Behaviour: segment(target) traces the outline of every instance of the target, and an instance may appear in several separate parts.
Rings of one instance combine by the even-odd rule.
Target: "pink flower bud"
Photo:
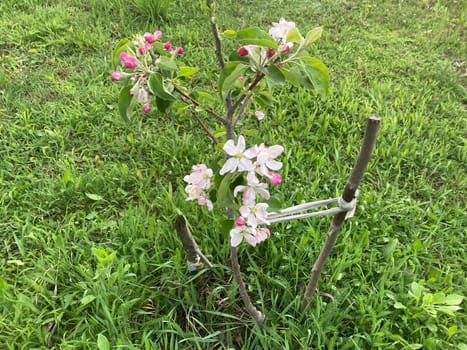
[[[162,37],[162,32],[158,30],[154,32],[154,36],[155,40],[160,40]]]
[[[119,56],[126,68],[135,69],[138,65],[139,62],[137,58],[133,56],[129,55],[125,52],[121,52]]]
[[[119,56],[120,60],[124,61],[129,55],[125,52],[123,51],[124,52],[120,52]]]
[[[289,53],[291,48],[293,45],[293,43],[285,43],[287,44],[280,45],[279,48],[279,52],[283,54],[285,54]]]
[[[164,50],[169,51],[173,48],[173,46],[171,42],[165,42],[163,46]]]
[[[280,184],[282,180],[282,176],[278,173],[276,172],[272,172],[269,178],[270,182],[274,185],[278,185]]]
[[[198,200],[198,204],[201,205],[205,205],[207,201],[207,199],[205,197],[201,196],[200,196],[196,199]]]
[[[151,108],[149,103],[145,103],[142,108],[142,112],[144,113],[148,113],[149,112]]]
[[[139,54],[140,55],[144,55],[146,52],[146,47],[139,47],[137,50]]]
[[[235,221],[236,225],[239,226],[243,226],[245,223],[245,218],[241,216],[239,216]]]
[[[182,55],[184,53],[184,49],[182,47],[178,47],[175,52],[176,52],[177,55]]]
[[[241,56],[247,56],[248,54],[248,49],[245,47],[244,46],[240,47],[237,51],[237,53]]]
[[[144,37],[145,41],[151,44],[156,41],[156,39],[154,35],[148,32],[147,31],[144,35]]]
[[[130,90],[129,94],[131,95],[129,96],[134,96],[135,92],[133,89],[131,90]]]
[[[268,50],[267,48],[266,55],[266,56],[270,58],[271,57],[275,55],[275,50],[271,48],[269,48]]]
[[[116,72],[112,72],[111,77],[113,81],[117,81],[121,80],[123,76],[123,72],[119,71],[114,71]]]
[[[245,79],[243,76],[239,76],[238,79],[238,80],[243,82]]]

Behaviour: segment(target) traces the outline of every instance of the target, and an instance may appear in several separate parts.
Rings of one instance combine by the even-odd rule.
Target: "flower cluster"
[[[237,171],[246,173],[246,184],[242,185],[236,186],[234,190],[234,197],[241,193],[241,205],[239,209],[240,216],[237,217],[234,228],[230,231],[231,245],[236,247],[245,239],[247,243],[253,246],[265,240],[270,234],[269,229],[258,226],[264,224],[268,225],[267,216],[267,212],[268,204],[257,201],[259,197],[269,200],[270,196],[267,183],[261,181],[258,176],[265,177],[274,185],[279,185],[282,179],[281,176],[277,171],[282,167],[282,163],[274,159],[283,152],[283,147],[279,145],[267,147],[263,144],[246,149],[244,137],[240,135],[236,145],[233,140],[228,140],[224,146],[224,150],[230,157],[223,166],[220,172],[221,175]]]
[[[213,175],[213,171],[203,164],[199,164],[192,167],[192,174],[184,176],[184,181],[188,183],[185,189],[188,195],[187,200],[197,200],[199,205],[206,205],[209,211],[213,209],[213,205],[211,201],[207,198],[207,192],[210,188],[212,184],[211,179]]]
[[[278,23],[273,22],[273,27],[269,30],[269,34],[279,45],[277,51],[271,48],[266,48],[255,45],[246,45],[239,48],[236,52],[241,56],[249,56],[255,65],[265,66],[272,61],[278,56],[288,54],[292,48],[294,44],[293,42],[287,42],[286,38],[291,29],[295,28],[295,22],[288,22],[282,17]]]
[[[136,102],[143,105],[142,109],[143,113],[147,113],[152,109],[148,98],[151,91],[148,85],[148,77],[155,71],[157,71],[161,55],[166,54],[173,56],[178,56],[183,54],[184,50],[182,47],[174,47],[171,42],[160,43],[162,36],[162,32],[158,30],[153,33],[146,32],[144,35],[137,36],[133,41],[133,47],[126,47],[126,51],[120,52],[118,57],[122,65],[122,69],[112,72],[111,77],[113,81],[120,81],[129,78],[133,86],[130,91],[130,95],[137,97]]]
[[[267,200],[271,197],[268,188],[268,182],[274,185],[280,185],[282,178],[278,171],[283,164],[275,159],[285,150],[279,145],[267,147],[263,144],[254,146],[246,149],[245,139],[240,134],[236,145],[233,140],[228,140],[223,147],[224,151],[230,156],[220,170],[220,175],[225,175],[229,173],[241,173],[245,174],[243,185],[234,186],[233,193],[235,198],[239,197],[238,217],[236,218],[234,227],[230,230],[230,241],[232,246],[236,247],[245,239],[247,243],[253,246],[265,240],[270,234],[269,229],[259,225],[268,225],[267,212],[268,204],[257,200],[261,198]],[[187,200],[198,200],[199,204],[207,206],[210,211],[213,203],[207,198],[207,191],[211,186],[212,170],[201,164],[193,167],[193,172],[183,178],[189,185],[184,189],[188,194]],[[267,182],[262,182],[261,178],[266,178]]]

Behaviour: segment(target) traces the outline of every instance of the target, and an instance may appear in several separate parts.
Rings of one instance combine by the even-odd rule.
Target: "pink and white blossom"
[[[141,87],[138,91],[138,95],[137,100],[138,103],[146,103],[148,100],[148,92],[145,88]]]
[[[250,171],[254,168],[252,162],[245,153],[245,142],[244,138],[241,134],[238,138],[238,142],[236,145],[233,140],[228,140],[224,145],[223,149],[231,158],[228,159],[220,171],[220,174],[223,175],[229,172],[231,173],[237,170],[241,172],[244,171]]]
[[[268,203],[258,203],[253,206],[244,205],[239,208],[240,213],[246,220],[247,225],[254,228],[261,224],[270,224],[267,220],[267,213]]]
[[[255,238],[257,243],[259,243],[267,239],[270,235],[270,231],[269,229],[265,227],[260,227],[262,228],[256,228]]]
[[[188,183],[184,191],[188,194],[187,200],[197,200],[199,205],[206,205],[209,211],[213,209],[213,204],[207,197],[206,193],[212,185],[211,179],[213,175],[213,171],[204,164],[200,164],[192,166],[192,173],[184,177],[184,181]]]
[[[267,183],[260,183],[259,179],[255,175],[252,171],[247,176],[247,185],[239,185],[234,188],[234,197],[236,197],[239,192],[243,192],[243,202],[251,202],[256,200],[256,194],[258,194],[266,200],[270,198],[270,194],[267,189]]]
[[[270,177],[270,171],[276,171],[282,168],[282,163],[274,159],[279,156],[284,150],[283,146],[276,145],[269,147],[265,147],[261,150],[257,156],[257,160],[255,164],[256,166],[256,172],[260,175]]]
[[[236,247],[245,239],[250,246],[255,246],[257,242],[256,237],[255,239],[256,231],[254,228],[247,226],[237,226],[230,231],[231,242],[231,246]]]
[[[260,120],[260,121],[264,119],[265,116],[263,112],[261,111],[255,111],[255,113],[254,113],[258,120]]]
[[[295,28],[295,23],[286,21],[284,17],[281,17],[278,23],[274,22],[272,23],[273,27],[269,30],[269,35],[274,38],[274,39],[280,43],[285,44],[286,42],[286,38],[288,34],[291,29]]]

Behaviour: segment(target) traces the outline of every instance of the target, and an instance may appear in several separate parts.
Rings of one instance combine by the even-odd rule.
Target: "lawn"
[[[110,80],[112,50],[121,38],[159,29],[176,45],[185,47],[184,62],[201,68],[192,85],[212,89],[217,78],[217,63],[203,1],[176,0],[158,17],[157,9],[141,8],[143,1],[105,0],[3,0],[0,4],[0,306],[0,349],[467,349],[465,301],[455,310],[456,301],[466,294],[467,251],[466,216],[467,45],[466,26],[467,4],[454,0],[330,0],[314,1],[218,0],[218,23],[221,31],[256,26],[267,29],[282,16],[306,31],[320,25],[324,27],[323,37],[313,45],[313,53],[327,64],[331,75],[330,92],[326,98],[307,90],[287,86],[275,89],[276,104],[265,111],[265,120],[244,122],[250,143],[283,144],[283,184],[275,191],[286,205],[339,196],[358,153],[367,116],[375,114],[383,120],[374,155],[362,182],[356,215],[344,224],[318,285],[319,290],[334,297],[315,296],[305,313],[299,311],[303,289],[326,236],[330,217],[313,218],[271,226],[271,238],[254,248],[243,244],[238,251],[245,281],[256,306],[267,314],[263,327],[255,323],[243,307],[229,264],[229,238],[221,233],[221,218],[186,200],[183,177],[190,172],[192,164],[212,161],[212,153],[220,154],[188,113],[135,113],[128,124],[118,114],[119,86]],[[180,212],[186,216],[202,250],[216,267],[190,273],[173,223]]]

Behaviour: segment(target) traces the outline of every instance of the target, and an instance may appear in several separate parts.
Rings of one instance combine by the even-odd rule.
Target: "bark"
[[[185,252],[188,261],[195,267],[200,268],[203,266],[202,262],[210,268],[213,268],[213,265],[200,250],[189,229],[185,218],[181,215],[176,218],[175,227],[177,232],[179,236],[182,241],[183,248]]]
[[[379,129],[381,120],[377,116],[372,116],[367,119],[367,126],[358,158],[343,191],[342,197],[347,203],[354,199],[356,191],[362,178],[366,168],[372,156],[377,134]],[[319,277],[327,258],[328,258],[335,243],[340,229],[346,217],[346,212],[342,212],[334,216],[330,225],[325,243],[318,257],[313,266],[310,278],[305,290],[304,296],[300,308],[302,312],[307,307],[310,302],[311,297],[315,292]]]

